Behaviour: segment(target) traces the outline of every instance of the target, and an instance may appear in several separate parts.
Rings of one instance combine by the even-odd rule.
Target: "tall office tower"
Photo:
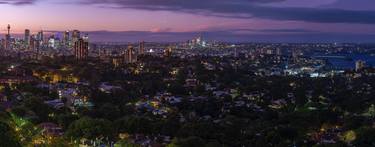
[[[282,55],[282,51],[281,48],[277,48],[276,51],[276,55],[281,56]]]
[[[301,56],[301,51],[298,49],[292,49],[292,54],[293,62],[296,63],[299,61],[299,57]]]
[[[134,51],[134,50],[133,46],[129,45],[128,46],[128,47],[124,54],[124,59],[125,63],[133,63],[137,61],[137,57]]]
[[[145,43],[143,40],[141,43],[140,41],[139,48],[138,55],[144,55],[145,51]]]
[[[0,49],[4,49],[5,45],[5,39],[1,39],[1,44]]]
[[[30,44],[30,30],[28,29],[25,30],[24,43],[26,48],[28,48]]]
[[[10,27],[11,29],[10,24],[8,24],[7,29],[7,33],[10,37]]]
[[[164,56],[167,57],[171,57],[172,55],[172,48],[170,47],[166,48],[168,49],[164,49]]]
[[[42,30],[39,32],[38,33],[36,39],[36,41],[37,39],[39,43],[38,46],[42,46],[43,44],[44,38],[44,34]]]
[[[72,35],[72,39],[71,37],[72,44],[73,44],[81,38],[80,33],[80,31],[78,30],[73,30]]]
[[[34,35],[30,36],[30,39],[29,50],[33,51],[35,54],[35,59],[38,59],[39,57],[39,50],[40,42],[37,38],[39,37],[37,36]]]
[[[79,38],[74,44],[74,50],[75,58],[78,60],[84,60],[88,58],[89,49],[89,45],[88,38],[86,37],[82,37],[84,38]]]
[[[359,60],[357,61],[356,62],[356,66],[355,70],[357,71],[361,71],[364,67],[365,69],[365,63],[366,65],[365,61]]]
[[[6,49],[9,49],[10,47],[11,38],[10,34],[10,30],[11,28],[9,24],[8,23],[7,30],[7,35],[6,33],[4,44],[3,43],[4,47],[2,48]]]
[[[35,50],[37,46],[36,47],[37,42],[34,35],[30,37],[29,50]]]
[[[107,58],[107,53],[106,49],[100,47],[99,50],[99,59],[103,61]]]
[[[63,37],[62,42],[64,46],[69,46],[70,34],[70,32],[69,31],[65,31],[63,35]]]

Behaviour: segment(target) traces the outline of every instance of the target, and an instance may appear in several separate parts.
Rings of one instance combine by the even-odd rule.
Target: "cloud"
[[[287,28],[283,29],[231,29],[226,31],[233,32],[242,32],[240,31],[249,32],[256,32],[273,33],[309,33],[316,32],[318,31],[314,31],[305,29],[294,28],[292,29]]]
[[[32,4],[36,2],[36,0],[0,0],[0,4],[4,4],[17,5],[28,5]]]
[[[371,6],[375,5],[375,1],[371,0],[338,0],[330,5],[329,6],[311,7],[303,6],[303,4],[310,4],[305,0],[242,0],[68,0],[68,3],[72,2],[76,4],[97,5],[101,7],[119,9],[132,9],[152,11],[168,11],[210,16],[234,18],[242,19],[257,18],[275,20],[300,21],[322,23],[345,23],[368,24],[375,24],[375,9]],[[28,5],[33,4],[37,1],[48,1],[46,0],[0,0],[0,4],[21,5]],[[323,4],[323,0],[314,0],[314,3]]]
[[[328,4],[322,7],[329,8],[342,8],[350,10],[370,10],[374,11],[375,9],[374,4],[375,6],[375,1],[373,0],[354,0],[356,1],[350,0],[338,0],[334,3],[330,4]]]
[[[168,32],[172,30],[171,28],[162,28],[156,27],[158,28],[153,28],[149,31],[154,32]]]
[[[299,21],[323,23],[347,23],[370,24],[375,24],[375,11],[367,10],[351,10],[336,8],[313,8],[293,7],[277,6],[278,2],[283,2],[287,0],[81,0],[80,3],[85,4],[99,5],[105,7],[121,9],[133,9],[153,11],[168,11],[179,12],[221,17],[240,18],[244,19],[253,18],[258,18],[278,20],[284,20]],[[266,6],[265,3],[269,4],[272,3],[272,6]],[[367,5],[375,4],[375,2],[372,3]],[[357,2],[364,2],[363,0]]]

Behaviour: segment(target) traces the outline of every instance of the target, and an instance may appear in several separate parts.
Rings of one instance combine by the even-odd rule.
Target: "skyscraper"
[[[10,47],[11,38],[10,33],[10,28],[11,30],[10,24],[8,24],[7,29],[7,33],[5,37],[5,41],[3,45],[4,45],[4,49],[9,49]]]
[[[39,46],[42,46],[43,44],[44,38],[44,34],[42,29],[40,32],[38,32],[36,40],[38,40],[39,44]]]
[[[10,35],[10,27],[11,29],[10,24],[8,24],[7,29],[7,34]]]
[[[172,55],[172,48],[170,47],[166,48],[168,49],[164,49],[164,56],[167,57],[171,57]]]
[[[72,44],[73,44],[80,39],[80,31],[78,30],[73,30],[72,35],[72,39],[71,37]]]
[[[24,43],[26,48],[28,48],[30,44],[30,30],[28,29],[25,30]]]
[[[70,32],[69,31],[65,31],[63,35],[63,37],[62,42],[64,46],[69,46],[70,34]]]
[[[134,51],[134,49],[132,45],[128,45],[128,47],[124,54],[124,59],[125,63],[133,63],[137,61],[137,57]]]
[[[361,71],[364,67],[365,69],[365,63],[366,65],[365,61],[359,60],[357,61],[356,62],[356,66],[355,70],[357,71]]]
[[[79,60],[84,60],[88,58],[88,53],[89,53],[88,49],[89,47],[88,38],[86,37],[82,38],[79,38],[74,44],[74,54],[76,59]]]
[[[143,40],[141,43],[140,41],[139,48],[138,55],[143,55],[145,52],[145,43]]]
[[[34,35],[30,36],[29,40],[30,38],[29,49],[34,51],[38,49],[39,47],[39,41],[35,38],[38,38]]]

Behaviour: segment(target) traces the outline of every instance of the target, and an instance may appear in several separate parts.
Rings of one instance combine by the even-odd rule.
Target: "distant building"
[[[137,61],[137,57],[135,52],[133,46],[129,45],[127,49],[124,54],[124,59],[125,63],[133,63]]]
[[[78,30],[73,30],[72,35],[72,39],[71,37],[72,44],[73,44],[78,41],[81,37],[80,36],[80,31]]]
[[[53,137],[58,137],[63,135],[63,129],[57,125],[53,123],[49,123],[50,122],[46,123],[42,123],[37,126],[42,129],[42,133],[44,136]]]
[[[65,31],[63,35],[63,37],[62,42],[64,46],[69,46],[70,34],[70,32],[69,31]]]
[[[5,35],[5,39],[3,44],[3,48],[6,49],[10,49],[11,41],[10,29],[11,29],[10,25],[8,23],[7,30],[7,34]]]
[[[172,55],[172,49],[173,48],[169,47],[168,48],[164,50],[164,56],[167,57],[171,57]]]
[[[35,36],[32,36],[30,37],[29,46],[28,45],[29,49],[34,51],[38,49],[39,47],[39,43]]]
[[[116,68],[123,64],[124,60],[124,58],[120,56],[115,56],[113,57],[112,58],[112,63],[115,68]]]
[[[39,42],[39,46],[42,46],[44,42],[43,43],[44,39],[44,35],[43,31],[39,31],[41,32],[38,32],[36,40],[40,41]]]
[[[24,43],[26,48],[29,48],[30,42],[30,30],[28,29],[25,30],[24,39]]]
[[[140,41],[139,48],[138,55],[143,55],[145,52],[145,43],[143,40],[141,43]]]
[[[282,55],[282,51],[281,48],[276,48],[276,55],[281,56]]]
[[[199,35],[199,36],[195,38],[190,41],[189,41],[188,45],[189,44],[191,48],[202,48],[207,47],[207,44],[205,40],[204,42],[202,35]]]
[[[89,54],[88,48],[89,50],[89,45],[88,38],[86,37],[82,38],[79,38],[74,44],[74,54],[76,59],[79,60],[84,60],[88,58],[88,52]]]
[[[361,60],[357,60],[359,61],[356,61],[356,65],[355,70],[357,71],[361,71],[365,66],[365,62]]]

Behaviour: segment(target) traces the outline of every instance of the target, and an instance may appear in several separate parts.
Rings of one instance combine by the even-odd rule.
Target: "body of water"
[[[375,67],[375,56],[373,56],[366,54],[325,54],[318,54],[311,56],[315,58],[325,59],[331,64],[333,68],[342,69],[354,69],[355,67],[355,62],[359,60],[365,61],[367,66],[374,67]]]

